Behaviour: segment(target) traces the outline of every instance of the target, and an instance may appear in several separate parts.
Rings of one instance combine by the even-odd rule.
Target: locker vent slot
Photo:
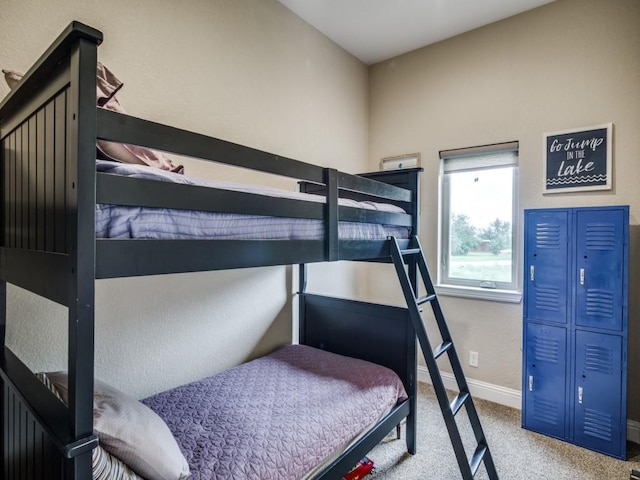
[[[534,408],[534,418],[538,421],[550,424],[555,426],[559,424],[559,420],[561,417],[559,414],[560,407],[558,403],[552,401],[547,398],[535,396],[533,404]]]
[[[586,235],[585,237],[587,250],[614,250],[616,237],[615,232],[615,224],[595,223],[587,224],[586,229]]]
[[[534,357],[536,361],[544,361],[556,364],[559,363],[559,348],[558,341],[555,339],[536,337],[534,341]]]
[[[560,307],[560,291],[558,287],[556,287],[545,285],[535,285],[535,307],[539,310],[544,310],[559,311]]]
[[[560,227],[558,224],[540,223],[536,225],[536,248],[560,248],[561,242]]]
[[[614,375],[614,355],[612,349],[604,346],[587,344],[585,347],[585,370],[590,371],[597,372],[608,375]]]
[[[606,441],[611,441],[613,429],[612,420],[612,416],[608,414],[587,408],[585,409],[584,426],[584,434]]]
[[[614,313],[614,301],[612,292],[600,289],[587,289],[586,294],[586,313],[590,316],[597,316],[601,317],[612,318]]]

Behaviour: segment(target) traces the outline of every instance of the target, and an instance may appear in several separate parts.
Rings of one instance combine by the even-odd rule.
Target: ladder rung
[[[450,342],[444,342],[437,347],[434,351],[433,354],[435,359],[439,358],[439,357],[450,349],[453,345],[453,343],[449,341]]]
[[[427,295],[423,297],[416,299],[416,301],[417,305],[421,305],[425,303],[429,302],[435,299],[436,298],[436,294],[434,292],[433,294]]]
[[[476,449],[469,464],[472,475],[473,476],[475,475],[487,451],[487,445],[479,444]]]
[[[468,399],[469,399],[470,395],[468,392],[460,392],[454,399],[451,403],[450,406],[453,415],[455,416]]]
[[[419,254],[421,252],[420,248],[412,248],[408,249],[402,250],[400,252],[402,256],[406,256]]]

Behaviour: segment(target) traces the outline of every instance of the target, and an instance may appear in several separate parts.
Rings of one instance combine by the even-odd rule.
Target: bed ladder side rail
[[[483,429],[461,366],[458,356],[431,279],[423,252],[417,236],[413,236],[408,249],[401,249],[396,239],[392,238],[391,255],[402,289],[420,346],[427,365],[438,402],[441,409],[463,480],[472,480],[483,461],[490,480],[497,480],[498,476]],[[462,439],[455,417],[464,405],[476,440],[476,448],[470,459],[467,458]],[[458,394],[450,403],[436,359],[446,353],[459,388]],[[432,308],[433,314],[443,342],[434,349],[431,344],[421,314],[422,310],[420,306],[429,303]],[[419,273],[426,291],[426,296],[418,297],[417,273]]]

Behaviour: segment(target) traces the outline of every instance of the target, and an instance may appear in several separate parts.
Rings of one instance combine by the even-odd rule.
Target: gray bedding
[[[149,397],[142,401],[163,418],[175,437],[188,462],[194,480],[215,479],[301,479],[328,458],[343,450],[345,446],[390,410],[398,401],[406,398],[404,387],[395,373],[385,367],[301,345],[287,345],[269,355],[223,372],[214,376]]]
[[[99,204],[96,208],[96,237],[101,238],[194,239],[280,240],[321,240],[324,234],[323,222],[319,220],[262,216],[140,207],[130,207]],[[260,186],[207,181],[148,167],[97,160],[97,168],[99,172],[178,183],[253,193],[275,197],[296,199],[319,203],[324,202],[324,197]],[[408,238],[409,228],[376,224],[339,222],[339,238],[345,240],[382,240],[388,237]],[[374,202],[359,202],[340,198],[340,204],[364,209],[391,212],[404,212],[399,208],[392,205]]]

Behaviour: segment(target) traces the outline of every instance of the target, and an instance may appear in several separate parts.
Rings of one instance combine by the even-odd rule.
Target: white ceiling
[[[445,39],[549,3],[555,0],[278,0],[285,6],[366,64],[372,64]]]

